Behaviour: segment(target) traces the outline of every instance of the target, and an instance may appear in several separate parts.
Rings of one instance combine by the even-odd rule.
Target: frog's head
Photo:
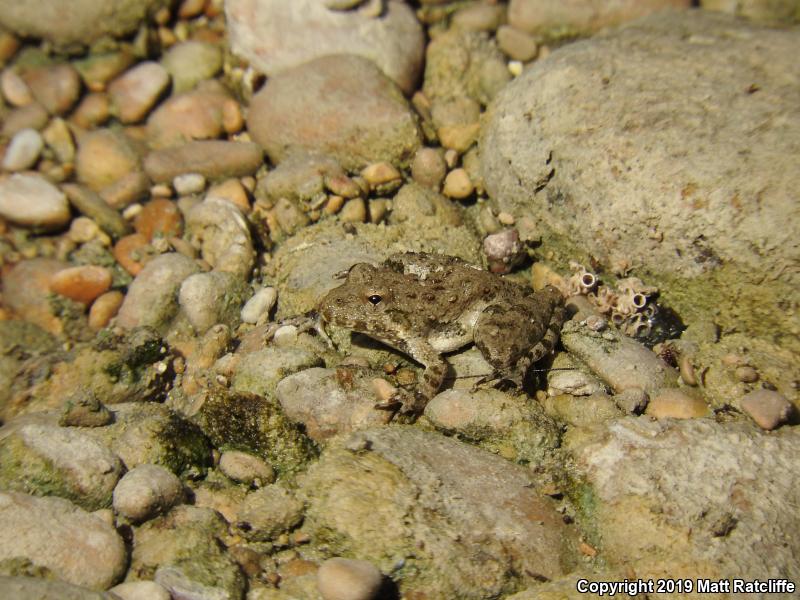
[[[391,305],[393,298],[391,282],[387,280],[386,270],[377,268],[367,263],[358,263],[349,269],[344,283],[328,292],[320,301],[318,309],[324,321],[365,333],[373,330],[375,324],[381,320],[387,307]]]

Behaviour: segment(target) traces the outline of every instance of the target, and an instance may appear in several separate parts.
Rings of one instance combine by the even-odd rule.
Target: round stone
[[[383,577],[379,569],[368,561],[336,557],[327,560],[322,564],[317,572],[317,587],[324,600],[371,600],[377,597],[383,581]]]
[[[27,128],[17,132],[12,139],[6,151],[2,164],[2,168],[8,171],[22,171],[31,168],[38,160],[44,145],[44,141],[41,134],[34,129]]]
[[[18,225],[49,230],[55,229],[68,225],[70,218],[69,205],[66,196],[56,187],[45,179],[37,175],[27,174],[16,174],[4,180],[0,180],[0,216]]]

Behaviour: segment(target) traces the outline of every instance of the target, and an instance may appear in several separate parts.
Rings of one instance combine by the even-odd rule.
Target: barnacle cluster
[[[658,309],[654,299],[658,291],[657,287],[645,285],[639,278],[630,277],[619,280],[615,287],[601,283],[597,276],[582,265],[571,260],[569,265],[572,273],[569,277],[556,277],[551,281],[562,293],[567,298],[579,295],[584,296],[594,305],[598,312],[604,315],[624,333],[632,337],[642,338],[650,335],[654,317]]]

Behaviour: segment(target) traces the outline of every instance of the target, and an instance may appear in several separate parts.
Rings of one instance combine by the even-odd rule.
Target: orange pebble
[[[112,281],[111,272],[107,268],[94,265],[79,266],[67,268],[59,271],[50,278],[50,287],[51,291],[76,301],[87,305],[93,302],[97,297],[106,292],[110,288]]]
[[[109,291],[98,297],[92,304],[89,312],[88,323],[90,328],[96,331],[104,328],[117,313],[124,299],[124,295],[118,291]]]
[[[173,236],[180,237],[183,230],[183,223],[181,214],[175,202],[165,198],[155,198],[144,205],[134,221],[134,227],[136,231],[146,237],[149,242],[157,234],[166,237]]]
[[[141,250],[148,245],[148,238],[140,233],[135,233],[123,237],[118,240],[113,249],[113,256],[122,267],[132,275],[135,276],[142,270],[143,266],[142,258],[137,251]]]

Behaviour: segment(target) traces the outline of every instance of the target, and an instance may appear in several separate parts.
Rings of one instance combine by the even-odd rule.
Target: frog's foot
[[[398,389],[391,397],[384,401],[375,404],[374,407],[380,410],[386,410],[395,411],[405,415],[417,415],[422,413],[428,402],[419,392],[413,393]]]
[[[297,334],[308,332],[313,332],[323,340],[327,344],[329,348],[333,348],[333,344],[330,338],[325,331],[322,322],[321,316],[315,311],[311,311],[301,315],[288,318],[276,323],[270,323],[264,335],[265,341],[270,341],[281,327],[294,327]]]

